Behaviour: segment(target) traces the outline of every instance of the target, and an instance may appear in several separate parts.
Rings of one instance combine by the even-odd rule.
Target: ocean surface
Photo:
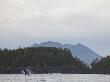
[[[106,75],[94,74],[31,74],[30,76],[26,76],[23,74],[0,74],[0,82],[110,82],[110,75]]]

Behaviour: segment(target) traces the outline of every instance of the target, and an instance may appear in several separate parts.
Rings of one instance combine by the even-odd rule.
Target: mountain
[[[101,57],[101,56],[89,48],[81,44],[80,43],[75,45],[67,44],[62,44],[57,42],[47,41],[48,42],[44,42],[39,44],[33,44],[32,47],[42,47],[40,46],[45,47],[54,47],[59,48],[59,47],[63,48],[67,48],[71,50],[72,55],[75,57],[75,56],[79,58],[86,63],[90,64],[93,60],[97,58],[100,59]]]

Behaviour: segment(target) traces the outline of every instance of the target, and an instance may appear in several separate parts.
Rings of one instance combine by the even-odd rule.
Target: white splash
[[[0,77],[0,82],[110,82],[110,75],[105,75],[91,74],[31,74],[30,76],[26,76],[22,74],[1,74]]]

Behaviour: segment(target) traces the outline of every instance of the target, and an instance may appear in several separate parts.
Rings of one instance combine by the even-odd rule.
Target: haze
[[[45,41],[57,41],[63,43],[67,43],[74,44],[81,43],[85,45],[94,50],[100,54],[104,56],[108,54],[110,54],[110,43],[109,45],[110,39],[110,22],[109,24],[110,18],[110,1],[108,0],[0,0],[0,47],[3,48],[9,48],[14,49],[12,48],[17,48],[20,46],[29,46],[33,44],[34,43],[39,43]]]

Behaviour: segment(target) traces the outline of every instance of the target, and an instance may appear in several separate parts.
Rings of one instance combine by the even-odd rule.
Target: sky
[[[75,44],[80,43],[85,45],[98,53],[103,56],[110,54],[110,5],[110,0],[0,0],[0,46],[2,49],[5,48],[15,49],[14,48],[29,46],[35,43],[40,43],[46,41],[55,41],[63,43],[63,44],[68,43],[75,45]]]

